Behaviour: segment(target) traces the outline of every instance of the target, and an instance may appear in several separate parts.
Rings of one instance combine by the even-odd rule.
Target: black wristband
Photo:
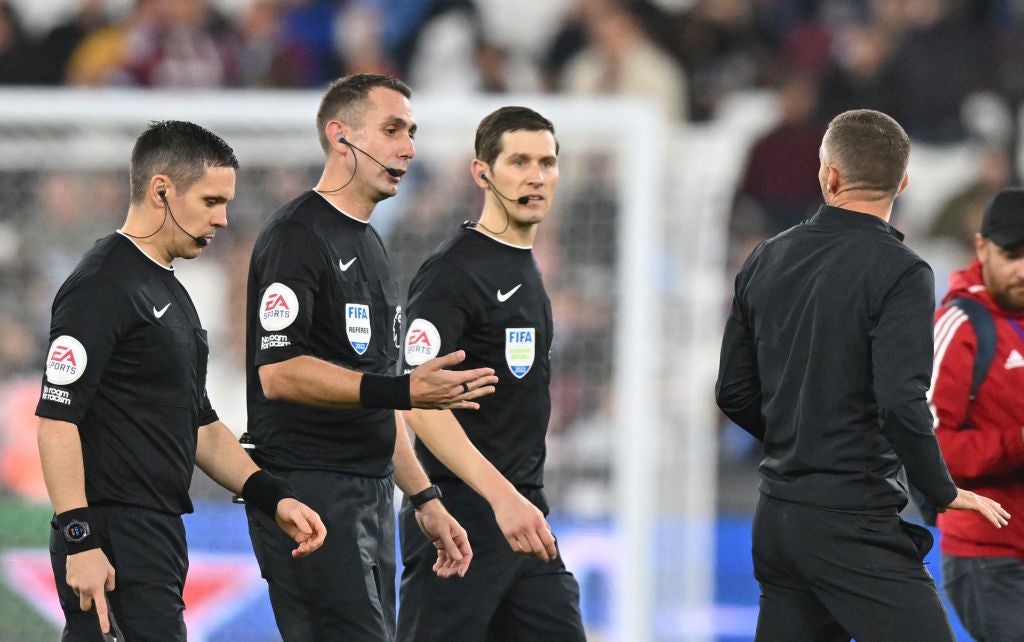
[[[409,499],[415,509],[419,509],[422,505],[431,500],[435,499],[439,499],[442,497],[442,493],[440,489],[437,485],[432,484],[424,490],[414,494],[409,495]]]
[[[64,540],[68,556],[100,547],[99,539],[93,529],[90,510],[87,506],[66,511],[55,516],[55,523]]]
[[[278,503],[281,499],[294,497],[294,492],[286,481],[261,469],[252,474],[246,481],[240,494],[246,503],[263,512],[272,518],[276,517]]]
[[[371,373],[363,373],[360,385],[360,403],[363,408],[370,409],[386,409],[407,410],[412,408],[410,385],[410,374],[394,376]]]

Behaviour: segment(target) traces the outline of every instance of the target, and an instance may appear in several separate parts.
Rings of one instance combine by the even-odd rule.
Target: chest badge
[[[369,307],[363,304],[346,303],[345,308],[345,321],[347,337],[356,354],[363,355],[368,348],[372,333],[371,329]]]
[[[505,354],[507,365],[514,376],[521,379],[528,373],[534,362],[536,350],[536,335],[535,328],[505,328]]]

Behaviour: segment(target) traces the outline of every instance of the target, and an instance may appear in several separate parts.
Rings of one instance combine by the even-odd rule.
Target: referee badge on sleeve
[[[418,318],[411,323],[405,339],[405,361],[410,366],[417,366],[440,354],[441,342],[439,331],[429,320]]]
[[[505,354],[507,365],[514,376],[521,379],[528,373],[534,363],[536,344],[536,335],[535,328],[505,328]]]

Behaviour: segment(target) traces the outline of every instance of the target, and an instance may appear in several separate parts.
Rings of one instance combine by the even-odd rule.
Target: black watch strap
[[[435,499],[439,499],[442,497],[442,493],[440,489],[437,485],[432,484],[424,490],[409,496],[410,501],[415,508],[419,508],[428,501]]]
[[[80,507],[54,516],[54,524],[64,539],[66,551],[68,555],[74,554],[99,547],[99,541],[90,523],[91,519],[89,507]]]

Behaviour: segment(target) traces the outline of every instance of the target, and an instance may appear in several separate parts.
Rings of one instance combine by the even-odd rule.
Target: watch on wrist
[[[81,544],[92,533],[88,522],[76,519],[72,519],[63,529],[63,535],[66,542],[74,544]]]
[[[437,485],[432,484],[424,490],[409,496],[410,501],[414,507],[417,509],[427,502],[434,499],[439,499],[442,497],[442,493],[440,489]]]

